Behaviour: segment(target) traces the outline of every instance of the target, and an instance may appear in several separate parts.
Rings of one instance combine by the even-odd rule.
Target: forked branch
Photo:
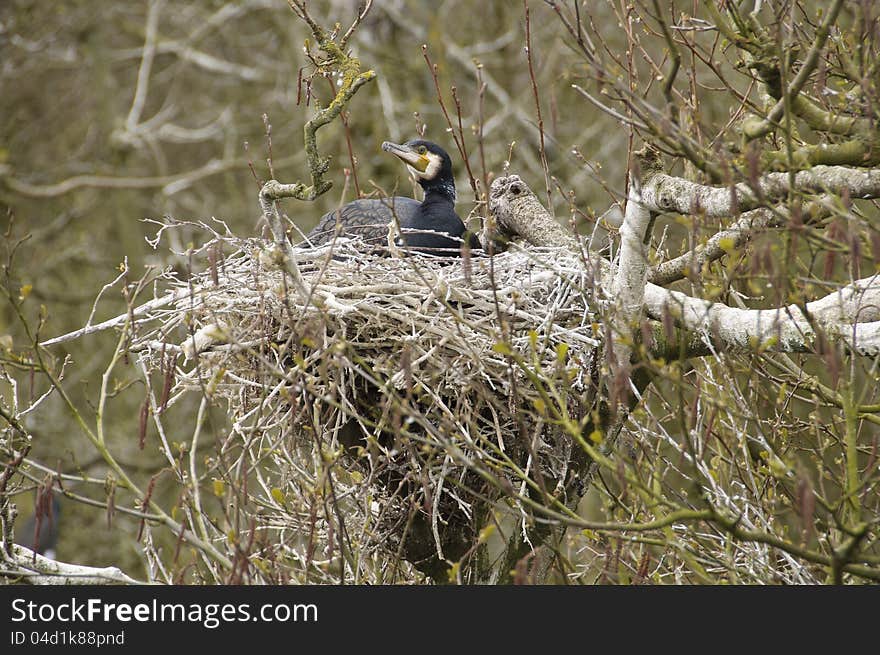
[[[310,176],[310,184],[300,182],[289,184],[283,184],[273,180],[266,182],[261,189],[260,198],[264,214],[272,230],[276,243],[284,242],[284,233],[276,212],[266,210],[276,201],[285,198],[294,198],[310,202],[332,188],[332,182],[323,178],[329,168],[330,158],[321,156],[317,146],[317,131],[337,118],[358,90],[365,84],[376,78],[374,70],[362,71],[360,61],[348,53],[345,48],[348,40],[370,7],[368,3],[339,43],[309,15],[304,2],[289,0],[289,4],[296,14],[307,23],[320,51],[327,57],[318,63],[316,74],[322,74],[332,71],[339,74],[339,85],[336,94],[327,106],[319,109],[313,117],[307,121],[304,127],[304,144]]]

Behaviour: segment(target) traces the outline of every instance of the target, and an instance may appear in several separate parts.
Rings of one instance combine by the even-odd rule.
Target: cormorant
[[[307,237],[308,243],[315,247],[331,241],[339,230],[339,235],[360,236],[370,245],[381,246],[387,243],[388,225],[395,215],[401,228],[401,236],[396,239],[397,245],[424,253],[449,256],[459,256],[465,233],[465,225],[454,209],[456,194],[450,155],[439,146],[429,141],[416,139],[400,145],[385,141],[381,149],[400,158],[418,181],[424,192],[424,200],[420,202],[412,198],[396,196],[391,198],[355,200],[324,215]],[[471,234],[468,242],[472,248],[479,248],[479,241]]]

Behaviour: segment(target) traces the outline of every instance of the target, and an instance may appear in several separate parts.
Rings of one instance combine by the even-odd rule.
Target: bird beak
[[[388,152],[398,157],[404,162],[419,172],[424,173],[428,166],[429,162],[428,158],[419,154],[413,149],[405,145],[400,145],[386,141],[381,146],[383,151]]]

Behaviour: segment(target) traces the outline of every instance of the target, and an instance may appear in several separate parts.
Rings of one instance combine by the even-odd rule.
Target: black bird
[[[382,149],[400,158],[415,177],[424,191],[424,200],[420,202],[412,198],[398,196],[381,199],[361,199],[353,201],[324,215],[307,237],[308,243],[315,247],[331,241],[337,233],[344,236],[359,236],[370,245],[381,246],[387,243],[388,225],[395,216],[401,228],[401,235],[396,241],[397,245],[423,253],[451,256],[459,255],[462,242],[465,238],[465,225],[455,211],[456,192],[450,156],[439,146],[429,141],[418,139],[400,145],[383,141]],[[473,249],[481,246],[475,236],[469,235],[468,242]]]

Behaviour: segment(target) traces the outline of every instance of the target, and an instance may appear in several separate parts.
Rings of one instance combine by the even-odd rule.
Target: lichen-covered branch
[[[628,375],[628,367],[634,341],[634,335],[641,318],[648,267],[646,239],[651,224],[652,214],[642,201],[641,186],[642,177],[649,179],[659,167],[659,153],[654,150],[647,148],[636,154],[636,164],[630,178],[628,199],[620,232],[620,248],[616,271],[611,286],[611,294],[617,304],[616,324],[610,332],[614,339],[613,350],[620,375]]]
[[[489,201],[490,216],[488,226],[482,231],[481,240],[484,249],[489,251],[491,241],[517,236],[534,245],[545,246],[564,246],[574,249],[579,247],[577,239],[560,225],[549,213],[526,184],[516,175],[497,177],[491,185]]]
[[[36,585],[104,585],[123,584],[130,585],[143,583],[128,576],[116,567],[93,567],[60,562],[35,553],[27,548],[12,544],[12,553],[8,556],[0,549],[0,577],[12,582]]]
[[[304,3],[291,0],[289,4],[296,14],[309,25],[318,47],[326,56],[326,60],[320,63],[319,72],[323,69],[339,73],[339,85],[335,95],[326,107],[320,108],[304,125],[303,137],[310,177],[310,184],[301,183],[282,184],[272,179],[263,186],[259,195],[264,214],[271,227],[276,243],[283,241],[280,221],[273,211],[267,211],[267,203],[287,198],[311,201],[329,190],[333,183],[323,178],[329,168],[330,158],[320,156],[317,144],[317,131],[337,118],[359,89],[377,76],[373,70],[361,71],[360,61],[345,50],[345,46],[353,31],[369,9],[368,3],[339,43],[310,17]]]
[[[647,315],[654,320],[663,321],[669,314],[683,328],[729,349],[773,350],[791,352],[810,351],[814,346],[820,330],[840,340],[853,352],[865,355],[876,355],[880,350],[880,279],[876,276],[860,280],[820,299],[807,303],[803,309],[796,305],[770,309],[740,309],[670,290],[649,282],[644,285],[644,303]],[[525,230],[537,244],[565,242],[564,229],[560,224],[555,229],[546,223],[550,213],[540,210],[540,203],[528,187],[517,177],[497,178],[493,183],[494,207],[503,207],[507,213],[500,221],[510,230]],[[616,288],[609,263],[596,257],[600,277],[614,298]],[[540,230],[530,230],[523,224],[536,217],[542,226]],[[514,182],[516,186],[515,202],[510,202],[510,187]],[[661,174],[649,178],[649,184]]]
[[[804,309],[796,305],[770,309],[740,309],[694,297],[648,283],[645,292],[646,313],[652,318],[661,321],[668,312],[684,329],[705,335],[727,349],[762,351],[803,352],[812,350],[818,339],[818,330],[822,330],[827,337],[839,339],[854,353],[870,357],[880,353],[880,279],[874,276],[857,282],[839,291],[807,304]]]
[[[826,165],[831,166],[874,166],[880,163],[880,141],[875,137],[864,137],[859,136],[839,143],[832,143],[809,144],[793,149],[790,154],[787,149],[763,152],[761,157],[763,166],[778,169],[800,169],[812,166]]]
[[[769,133],[778,122],[787,106],[796,107],[791,101],[796,98],[818,66],[821,54],[826,44],[832,28],[844,4],[843,0],[835,0],[833,4],[825,13],[822,21],[816,31],[813,42],[796,75],[784,90],[780,86],[781,79],[778,68],[766,65],[761,62],[756,62],[754,67],[763,78],[769,94],[777,99],[777,103],[769,110],[764,118],[750,125],[746,131],[748,137],[754,139]],[[768,43],[759,57],[770,58],[779,63],[778,59],[770,54],[775,48],[776,43]]]
[[[772,204],[789,194],[793,181],[795,191],[800,194],[828,193],[837,195],[848,194],[850,198],[872,199],[880,197],[880,170],[824,165],[796,172],[793,176],[788,173],[769,173],[760,177],[754,186],[746,181],[729,186],[704,185],[681,178],[659,173],[644,181],[642,193],[644,202],[652,211],[702,215],[712,218],[727,217]]]
[[[718,260],[744,245],[755,235],[764,229],[784,226],[791,218],[791,212],[785,209],[760,208],[743,213],[731,226],[714,234],[703,244],[697,246],[691,251],[657,265],[649,271],[648,280],[657,285],[664,286],[700,271],[706,263]],[[827,195],[823,195],[802,208],[800,218],[803,224],[810,224],[829,215],[832,197]]]

